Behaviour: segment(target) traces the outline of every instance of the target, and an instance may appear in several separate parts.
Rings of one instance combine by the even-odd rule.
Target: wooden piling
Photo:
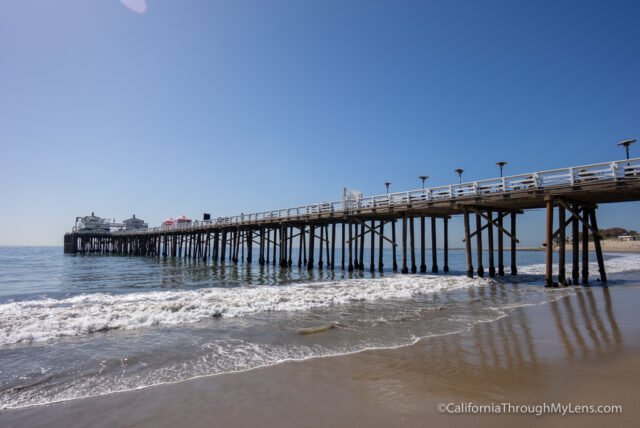
[[[494,260],[494,244],[493,221],[493,216],[491,210],[487,210],[487,215],[488,221],[487,225],[488,243],[489,277],[496,277],[496,272]]]
[[[299,230],[299,244],[298,253],[298,268],[301,268],[303,264],[303,258],[304,250],[303,251],[304,244],[304,236],[305,232],[304,227],[303,225]]]
[[[449,245],[448,222],[449,218],[444,216],[443,221],[443,262],[444,260],[443,272],[449,272]]]
[[[410,231],[410,243],[411,265],[411,273],[415,274],[417,271],[415,251],[414,238],[415,234],[414,233],[414,219],[415,218],[411,217],[408,219],[410,227],[409,233]]]
[[[370,233],[370,272],[374,272],[375,270],[375,220],[371,220]]]
[[[600,280],[602,284],[606,286],[607,280],[602,249],[600,236],[599,233],[593,233],[593,238],[596,255],[600,276]],[[596,207],[589,209],[590,218],[592,227],[593,227],[594,231],[599,231],[597,223],[596,214]]]
[[[579,219],[573,216],[572,221],[572,285],[578,285],[580,280],[579,259]],[[574,212],[579,213],[580,209],[578,205],[574,203],[573,208]]]
[[[335,250],[336,244],[335,246],[336,234],[336,224],[334,221],[331,226],[331,259],[330,263],[331,267],[331,271],[335,269]]]
[[[319,256],[318,267],[321,271],[323,268],[323,253],[324,241],[324,228],[321,224],[319,228],[320,229],[319,244]]]
[[[278,229],[274,227],[273,232],[273,255],[272,262],[275,267],[276,264],[276,257],[278,244],[277,246],[278,238]]]
[[[431,216],[431,241],[432,263],[432,273],[438,273],[439,269],[438,270],[437,253],[437,236],[436,221],[436,217]]]
[[[226,256],[227,238],[227,231],[223,229],[222,233],[221,244],[221,250],[220,255],[221,253],[221,264],[225,264],[226,260]]]
[[[563,205],[559,205],[558,210],[559,235],[558,240],[559,240],[558,257],[558,284],[565,286],[567,285],[566,276],[566,225],[565,227],[566,219],[566,209]]]
[[[472,262],[471,238],[470,229],[469,208],[465,207],[463,209],[464,228],[465,240],[465,250],[467,266],[467,276],[472,279],[474,275],[474,270]]]
[[[395,219],[391,221],[392,239],[392,243],[393,241],[392,250],[392,268],[395,273],[398,269],[397,260],[397,251],[396,230],[396,221]]]
[[[554,287],[553,276],[553,224],[554,210],[553,201],[550,197],[546,202],[546,263],[545,286],[548,287]]]
[[[349,220],[348,227],[348,270],[349,272],[353,272],[354,268],[353,259],[353,237],[352,222],[353,221]]]
[[[498,229],[498,276],[505,276],[504,265],[504,229],[503,218],[504,216],[502,212],[498,212],[498,216],[497,220],[499,228]]]
[[[311,223],[309,227],[310,227],[309,236],[309,246],[308,251],[309,253],[307,266],[310,271],[313,267],[314,263],[315,235],[315,224]]]
[[[484,277],[483,258],[483,254],[482,231],[482,227],[481,216],[478,211],[476,214],[476,227],[477,249],[477,261],[478,265],[477,269],[477,273],[480,278]]]
[[[363,223],[361,224],[360,243],[360,257],[359,270],[364,270],[364,255],[365,235],[365,224]]]
[[[588,285],[589,269],[589,255],[588,251],[589,247],[589,219],[588,212],[589,208],[585,206],[582,210],[582,222],[583,226],[582,231],[582,285]]]
[[[384,266],[383,261],[384,239],[384,229],[385,221],[381,219],[380,226],[379,236],[378,255],[378,270],[381,274],[383,272],[383,268]]]
[[[408,274],[407,261],[407,217],[405,213],[402,219],[402,250],[403,248],[402,255],[402,263],[401,274]]]
[[[510,250],[511,268],[511,275],[517,275],[516,256],[516,244],[517,240],[516,229],[516,212],[511,212],[510,220],[511,234],[510,246],[511,246]]]
[[[288,236],[289,236],[288,251],[288,258],[287,265],[288,267],[292,267],[293,262],[292,257],[293,247],[293,243],[294,227],[290,225]]]
[[[324,227],[325,233],[324,232],[325,238],[324,244],[325,249],[326,259],[326,263],[327,267],[330,267],[330,245],[329,230],[329,226],[327,225],[322,226]]]
[[[426,273],[427,268],[426,265],[426,257],[425,232],[426,234],[425,227],[425,217],[420,215],[420,232],[421,236],[420,239],[420,255],[421,259],[420,266],[420,273]]]
[[[281,225],[281,229],[280,250],[281,254],[280,267],[285,268],[288,266],[288,262],[287,258],[288,254],[288,237],[287,235],[288,229],[285,225]]]
[[[359,252],[358,233],[358,223],[354,224],[354,231],[355,235],[353,239],[354,249],[354,268],[355,270],[359,270]]]
[[[341,244],[341,269],[344,270],[345,268],[345,255],[346,247],[345,249],[346,231],[346,225],[344,221],[342,223]]]

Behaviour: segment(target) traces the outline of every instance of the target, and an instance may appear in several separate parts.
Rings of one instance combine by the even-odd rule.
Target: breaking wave
[[[372,279],[354,279],[326,282],[280,286],[249,286],[229,288],[210,288],[186,291],[170,291],[142,292],[119,295],[100,293],[87,294],[61,299],[48,298],[0,304],[0,345],[36,342],[67,336],[79,336],[116,329],[132,329],[162,325],[187,324],[218,317],[235,317],[259,312],[278,311],[300,311],[314,308],[358,302],[408,298],[437,292],[487,284],[491,280],[481,279],[470,279],[463,276],[395,275],[389,277]]]

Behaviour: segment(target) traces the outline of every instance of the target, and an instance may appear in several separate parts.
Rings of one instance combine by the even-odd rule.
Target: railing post
[[[574,169],[572,166],[570,169],[569,167],[570,179],[570,184],[573,186],[575,184]]]

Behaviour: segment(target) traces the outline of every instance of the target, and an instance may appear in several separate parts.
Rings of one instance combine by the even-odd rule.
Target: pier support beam
[[[432,262],[432,272],[436,274],[439,270],[438,268],[437,255],[437,239],[436,218],[431,216],[431,240]]]
[[[448,217],[444,217],[443,222],[443,243],[444,261],[443,272],[449,272],[448,258],[449,254],[449,249],[448,242],[449,238],[448,229]]]
[[[487,214],[488,220],[487,227],[488,238],[489,274],[490,277],[495,277],[496,273],[494,259],[494,243],[493,222],[492,211],[488,209]]]
[[[463,209],[464,224],[465,242],[465,250],[467,266],[467,275],[469,278],[473,278],[474,270],[472,262],[471,239],[470,234],[470,225],[469,210],[466,206]]]
[[[354,270],[359,270],[359,257],[358,232],[359,228],[358,227],[358,223],[354,224],[354,233],[355,235],[353,245],[354,243],[354,261],[353,266]],[[351,237],[350,240],[351,242]]]
[[[378,269],[380,273],[382,273],[384,264],[383,263],[384,238],[384,227],[385,223],[384,220],[381,220],[380,225],[379,239],[378,254]]]
[[[554,208],[553,199],[550,198],[546,200],[546,262],[545,285],[547,287],[554,287],[553,276],[553,226]]]
[[[288,252],[288,258],[287,265],[288,267],[292,267],[293,261],[292,259],[293,243],[294,227],[292,226],[290,228],[289,226],[289,231]]]
[[[417,271],[415,252],[414,237],[415,236],[414,231],[414,218],[410,216],[409,220],[410,228],[410,243],[411,265],[411,273],[416,273]]]
[[[510,250],[511,268],[511,275],[517,275],[516,256],[516,245],[517,241],[516,226],[516,213],[512,211],[510,218],[511,236],[511,240],[510,242],[511,246]]]
[[[336,229],[336,224],[332,222],[331,229],[331,257],[330,264],[331,270],[335,270],[335,249]]]
[[[582,212],[582,271],[582,285],[588,285],[589,269],[589,255],[588,251],[589,245],[589,225],[588,208],[583,207]]]
[[[266,240],[265,253],[266,257],[265,261],[266,265],[270,265],[270,251],[271,237],[270,239],[271,234],[271,230],[267,227],[266,232]]]
[[[307,267],[309,270],[313,269],[314,262],[315,232],[315,226],[312,222],[310,225],[309,240],[309,246],[308,251],[309,253]]]
[[[306,254],[304,247],[305,232],[305,228],[303,225],[299,230],[299,238],[298,259],[298,268],[301,268],[303,264],[304,254]]]
[[[420,252],[421,258],[420,269],[420,273],[426,273],[427,268],[426,265],[426,254],[425,235],[425,217],[420,215],[420,235],[421,233],[420,242]]]
[[[476,233],[477,243],[477,260],[478,264],[477,271],[478,276],[482,278],[484,277],[483,258],[483,251],[482,234],[481,232],[482,228],[481,219],[481,215],[478,211],[476,214],[476,227],[477,235]]]
[[[407,261],[407,217],[405,213],[402,219],[402,250],[403,248],[402,255],[402,263],[401,274],[408,274]]]
[[[396,230],[396,221],[395,219],[391,221],[392,237],[392,243],[393,241],[392,250],[392,267],[394,272],[397,272],[398,268],[397,261],[397,251]]]
[[[273,255],[272,262],[274,267],[276,264],[276,255],[278,244],[277,246],[278,238],[278,229],[274,227],[273,234]]]
[[[346,229],[345,223],[343,220],[342,224],[341,243],[341,269],[344,270],[345,268],[345,249]]]
[[[601,243],[601,238],[599,232],[593,234],[593,238],[596,255],[600,277],[600,281],[605,287],[607,283],[607,278],[605,268]],[[596,209],[592,207],[589,211],[590,220],[594,230],[596,231],[600,230],[598,228],[596,216]]]
[[[353,272],[354,268],[353,259],[353,245],[352,222],[350,219],[348,226],[348,251],[349,255],[348,256],[348,270],[349,272]]]
[[[370,237],[370,272],[374,272],[375,270],[375,220],[371,220]]]
[[[225,264],[226,255],[227,239],[227,231],[223,229],[222,233],[221,246],[221,264]]]
[[[323,266],[323,253],[324,241],[324,226],[320,224],[319,230],[320,228],[319,245],[319,256],[318,267],[321,271],[322,270]]]
[[[580,258],[579,254],[579,218],[573,215],[572,220],[572,285],[579,285],[580,275],[579,262]],[[574,212],[579,212],[579,208],[578,205],[573,205]]]
[[[498,276],[505,276],[504,265],[504,233],[503,214],[500,212],[498,212],[498,245]]]
[[[560,227],[558,241],[559,239],[558,260],[558,285],[567,286],[566,275],[566,208],[561,205],[558,208],[558,220]]]
[[[364,255],[365,235],[365,225],[364,221],[361,225],[360,230],[361,230],[360,235],[360,259],[359,268],[361,271],[364,270]]]

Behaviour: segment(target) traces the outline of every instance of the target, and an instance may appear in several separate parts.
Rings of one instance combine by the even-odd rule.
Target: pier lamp
[[[626,147],[625,148],[627,161],[628,160],[630,159],[630,155],[629,146],[637,141],[636,139],[628,139],[630,140],[625,140],[618,143],[618,145]]]
[[[389,194],[389,191],[390,185],[393,183],[389,182],[385,182],[386,190],[387,194]]]
[[[504,166],[509,162],[503,161],[501,161],[496,163],[500,170],[500,176],[502,179],[503,175],[503,170]]]
[[[459,184],[461,184],[462,179],[462,175],[464,171],[463,169],[459,168],[454,171],[458,174],[459,178]]]
[[[424,176],[425,175],[417,177],[421,180],[422,180],[422,188],[424,191],[425,187],[425,182],[428,178],[429,180],[429,176]]]

